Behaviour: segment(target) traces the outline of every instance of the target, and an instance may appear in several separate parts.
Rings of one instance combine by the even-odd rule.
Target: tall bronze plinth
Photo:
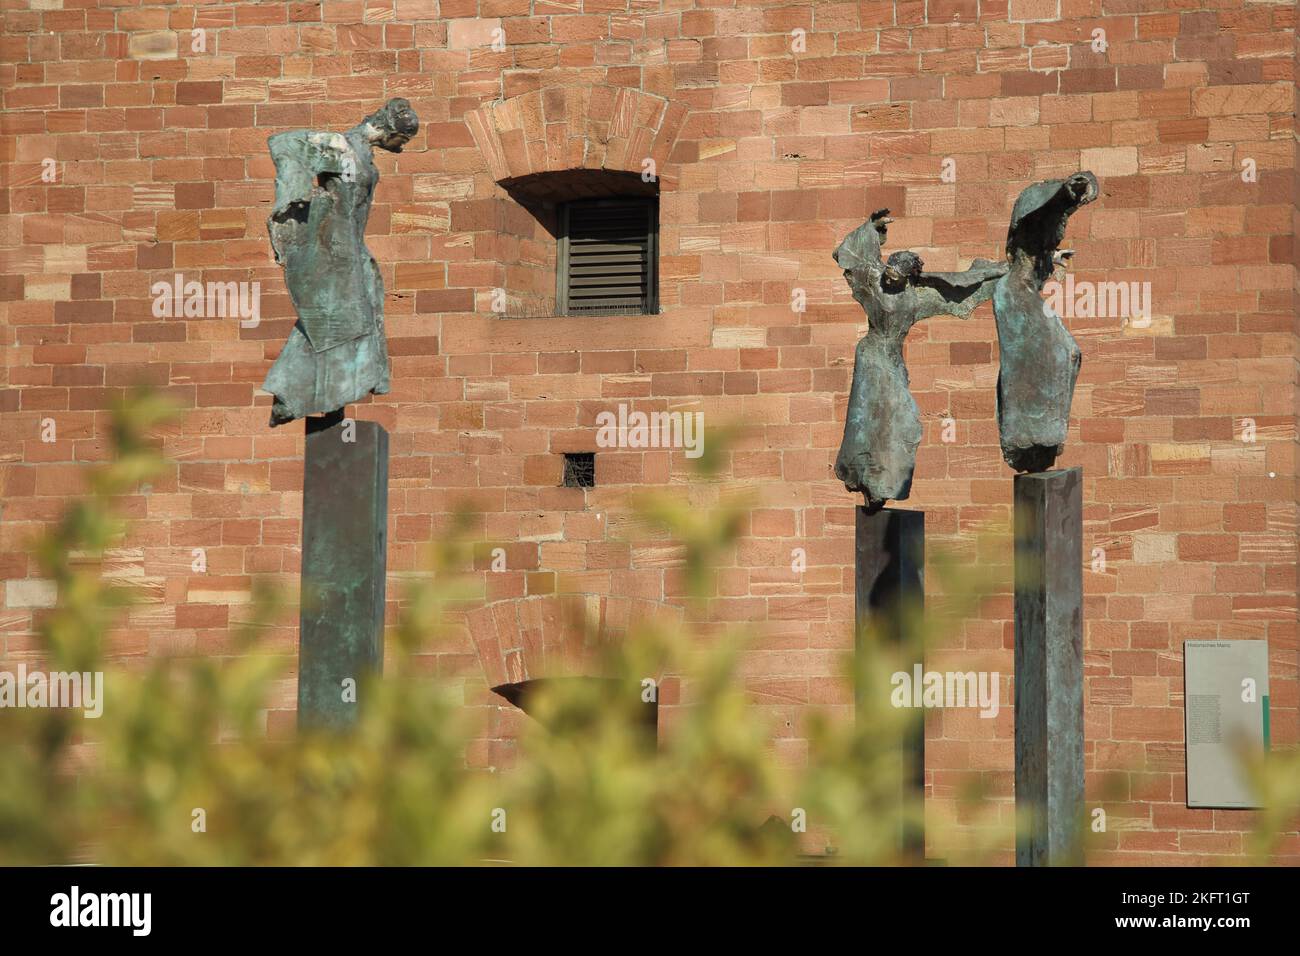
[[[1015,690],[1015,790],[1017,807],[1028,819],[1028,828],[1017,837],[1017,866],[1074,865],[1082,863],[1081,837],[1084,812],[1082,566],[1082,469],[1076,468],[1015,476],[1014,482],[1015,524],[1014,682]]]
[[[376,422],[346,420],[340,414],[307,418],[303,505],[298,704],[298,727],[344,729],[355,723],[365,676],[382,672],[387,530],[388,467],[388,433]]]
[[[884,655],[891,663],[891,669],[911,674],[924,652],[918,635],[910,631],[924,603],[924,512],[889,508],[871,512],[860,506],[856,509],[855,562],[856,652]],[[895,748],[898,764],[894,767],[900,781],[899,801],[903,804],[924,807],[924,754],[925,732],[923,712],[919,710],[905,724]],[[904,822],[898,835],[900,855],[918,862],[924,855],[924,826],[909,826]],[[891,686],[865,687],[860,677],[855,688],[855,707],[860,720],[866,709],[862,695],[870,693],[890,696]],[[866,649],[862,644],[872,632],[882,638],[882,646]]]

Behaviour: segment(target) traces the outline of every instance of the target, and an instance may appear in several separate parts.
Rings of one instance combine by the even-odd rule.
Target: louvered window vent
[[[657,254],[658,210],[656,200],[642,196],[577,200],[565,203],[559,209],[560,238],[557,253],[557,313],[565,315],[637,315],[658,313],[658,284]]]

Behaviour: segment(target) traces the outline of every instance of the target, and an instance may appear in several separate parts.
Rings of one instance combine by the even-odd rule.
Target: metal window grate
[[[564,453],[563,487],[586,488],[595,486],[594,453]]]
[[[656,200],[644,196],[571,201],[560,207],[560,236],[557,258],[557,311],[567,315],[600,314],[653,314],[657,312],[657,245],[658,213]]]

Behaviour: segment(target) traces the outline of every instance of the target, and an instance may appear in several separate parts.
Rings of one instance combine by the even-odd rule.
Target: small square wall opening
[[[594,453],[588,452],[564,453],[563,487],[583,488],[594,487],[595,483]]]

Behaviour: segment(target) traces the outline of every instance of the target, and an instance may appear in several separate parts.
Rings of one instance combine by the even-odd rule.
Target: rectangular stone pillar
[[[1082,864],[1081,837],[1084,811],[1082,565],[1082,469],[1073,469],[1017,475],[1014,480],[1015,528],[1015,650],[1015,788],[1017,809],[1029,815],[1031,829],[1017,837],[1017,866],[1071,865]]]
[[[866,626],[879,627],[886,644],[874,650],[890,662],[892,672],[913,673],[914,664],[923,663],[920,635],[910,632],[907,614],[900,611],[910,606],[918,614],[924,603],[924,511],[884,508],[873,514],[860,505],[856,510],[855,561],[856,653],[862,654]],[[917,710],[897,744],[900,801],[924,807],[924,711]],[[901,854],[920,860],[924,854],[924,827],[906,828],[898,834]],[[869,688],[855,687],[855,703],[858,715],[864,713],[863,694],[881,694],[888,701],[892,686]]]
[[[299,728],[345,728],[355,723],[358,689],[365,673],[382,673],[387,531],[388,467],[388,433],[376,422],[350,420],[338,415],[307,418],[303,505],[298,707]]]

